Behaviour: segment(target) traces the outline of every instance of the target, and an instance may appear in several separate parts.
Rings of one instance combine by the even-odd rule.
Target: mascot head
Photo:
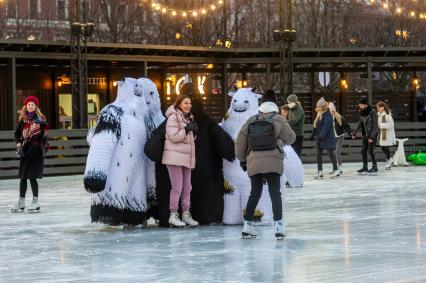
[[[229,109],[227,113],[227,119],[231,119],[246,120],[252,116],[258,114],[259,100],[261,95],[254,93],[254,89],[250,88],[239,88],[235,93],[231,92],[232,93],[227,94],[232,97],[232,101]]]
[[[116,101],[123,109],[124,111],[132,109],[134,110],[138,110],[137,113],[139,115],[146,116],[148,112],[148,109],[144,95],[143,96],[144,91],[143,86],[137,79],[131,78],[126,78],[122,81],[118,82],[117,98]]]
[[[138,80],[137,78],[138,85],[140,85],[142,89],[142,95],[144,96],[148,109],[150,117],[151,116],[155,116],[159,114],[157,113],[161,113],[161,103],[159,93],[157,87],[155,83],[149,79],[145,78],[139,78]]]

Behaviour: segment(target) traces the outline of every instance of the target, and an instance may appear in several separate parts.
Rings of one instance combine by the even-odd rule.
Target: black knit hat
[[[369,105],[368,97],[364,96],[358,101],[358,104]]]
[[[198,91],[195,85],[191,83],[186,83],[180,88],[180,92],[182,95],[186,95],[192,99],[193,99],[197,98],[198,94]]]
[[[276,104],[277,102],[277,98],[275,92],[272,90],[268,90],[263,94],[261,102],[263,103],[266,102],[272,102]]]

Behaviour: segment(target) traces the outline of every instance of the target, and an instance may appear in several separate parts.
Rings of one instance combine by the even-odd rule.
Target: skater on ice
[[[378,175],[378,170],[377,163],[375,155],[375,147],[379,130],[378,120],[378,116],[375,110],[369,104],[367,97],[362,97],[359,102],[358,106],[360,110],[360,120],[356,129],[352,136],[354,140],[357,134],[360,130],[362,134],[362,151],[361,149],[363,163],[363,167],[359,170],[357,172],[362,175]],[[370,155],[372,166],[369,170],[368,168],[368,155]]]
[[[27,212],[37,212],[41,209],[38,198],[39,194],[39,188],[37,179],[43,178],[44,162],[44,157],[48,148],[47,133],[49,128],[45,117],[39,107],[39,99],[33,96],[29,96],[24,101],[24,105],[20,113],[18,126],[15,132],[15,137],[17,149],[17,155],[20,160],[19,170],[20,186],[18,204],[11,210],[14,212],[24,211],[25,207],[25,199],[29,179],[33,197]]]
[[[334,127],[336,139],[336,148],[335,153],[338,166],[338,170],[340,175],[343,174],[343,162],[341,153],[342,151],[345,134],[346,132],[351,137],[353,132],[350,126],[347,122],[345,118],[339,113],[337,112],[336,107],[333,102],[329,102],[329,110],[333,117]]]
[[[284,144],[291,144],[295,142],[296,137],[294,132],[289,125],[285,118],[278,114],[279,110],[273,98],[269,99],[265,99],[259,108],[259,113],[251,117],[243,126],[237,137],[235,145],[235,150],[237,158],[240,162],[242,169],[246,171],[251,180],[251,190],[244,215],[244,226],[242,232],[242,237],[256,237],[257,235],[253,222],[256,208],[262,195],[263,185],[264,178],[267,182],[272,203],[275,236],[279,239],[285,238],[285,225],[283,217],[283,207],[281,195],[281,188],[280,177],[283,173],[284,150],[282,148]]]
[[[143,86],[136,79],[128,78],[118,84],[117,100],[103,108],[99,115],[98,122],[91,139],[84,177],[84,185],[86,190],[92,194],[91,218],[93,222],[99,222],[115,227],[120,227],[124,225],[140,225],[145,222],[147,209],[147,190],[145,166],[146,158],[143,151],[147,138],[148,110],[143,92]]]
[[[300,157],[302,153],[304,137],[304,132],[305,114],[301,104],[298,99],[298,97],[294,94],[290,94],[287,99],[289,111],[287,120],[289,124],[295,133],[296,135],[296,141],[291,145],[298,156]]]
[[[162,163],[167,166],[168,171],[172,188],[170,194],[170,203],[169,207],[170,211],[169,223],[171,227],[198,226],[198,222],[193,219],[190,212],[192,184],[191,183],[191,172],[195,167],[196,162],[195,155],[195,145],[194,141],[197,135],[198,127],[191,112],[192,105],[190,97],[183,95],[179,95],[173,105],[172,104],[166,111],[167,122],[166,127],[166,138],[164,148]],[[179,216],[179,203],[181,199],[182,217],[182,221]]]
[[[396,139],[394,125],[394,121],[391,114],[390,110],[388,106],[385,102],[381,101],[376,104],[378,116],[378,120],[379,132],[378,137],[379,145],[386,157],[385,170],[389,170],[392,168],[393,160],[391,156],[390,148],[396,144]]]
[[[323,168],[323,163],[322,159],[323,151],[326,150],[331,161],[332,162],[333,170],[330,177],[335,178],[339,177],[340,175],[338,168],[337,163],[335,152],[336,148],[336,139],[334,126],[333,117],[328,108],[328,104],[323,97],[317,102],[316,109],[317,115],[315,120],[313,126],[312,138],[316,137],[316,155],[318,172],[314,179],[321,179],[324,177]]]

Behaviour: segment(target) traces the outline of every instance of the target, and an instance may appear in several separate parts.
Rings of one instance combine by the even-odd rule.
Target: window
[[[59,20],[66,20],[67,16],[67,5],[66,0],[58,0],[57,3],[57,16]]]
[[[16,18],[17,16],[17,7],[16,0],[8,0],[7,3],[7,17],[10,18]]]
[[[39,0],[29,0],[30,2],[29,1],[30,18],[33,19],[37,19],[39,15],[40,11],[40,5]]]

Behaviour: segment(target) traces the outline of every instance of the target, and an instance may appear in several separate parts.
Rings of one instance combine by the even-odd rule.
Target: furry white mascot
[[[122,82],[118,82],[118,92],[116,100],[102,109],[99,115],[97,126],[89,134],[90,147],[84,177],[84,186],[88,192],[93,193],[92,198],[91,214],[92,222],[100,222],[114,226],[123,225],[138,225],[143,223],[146,219],[147,201],[145,163],[145,157],[143,149],[147,139],[147,120],[148,110],[143,91],[143,86],[135,79],[127,78]]]
[[[223,223],[230,225],[243,224],[243,213],[249,197],[251,188],[251,183],[247,173],[242,170],[238,161],[231,162],[223,160],[223,168],[226,191],[224,197],[224,206]],[[242,127],[249,118],[258,114],[259,101],[260,95],[254,93],[252,89],[248,88],[241,88],[235,93],[228,93],[232,98],[231,104],[221,124],[222,128],[235,140]],[[284,146],[284,150],[286,154],[284,162],[284,173],[281,179],[281,193],[284,200],[284,189],[287,181],[291,187],[297,187],[303,185],[303,180],[304,176],[303,165],[291,146]],[[255,212],[255,219],[258,224],[269,225],[273,223],[273,219],[272,206],[267,186],[265,185],[263,189],[261,198]]]

